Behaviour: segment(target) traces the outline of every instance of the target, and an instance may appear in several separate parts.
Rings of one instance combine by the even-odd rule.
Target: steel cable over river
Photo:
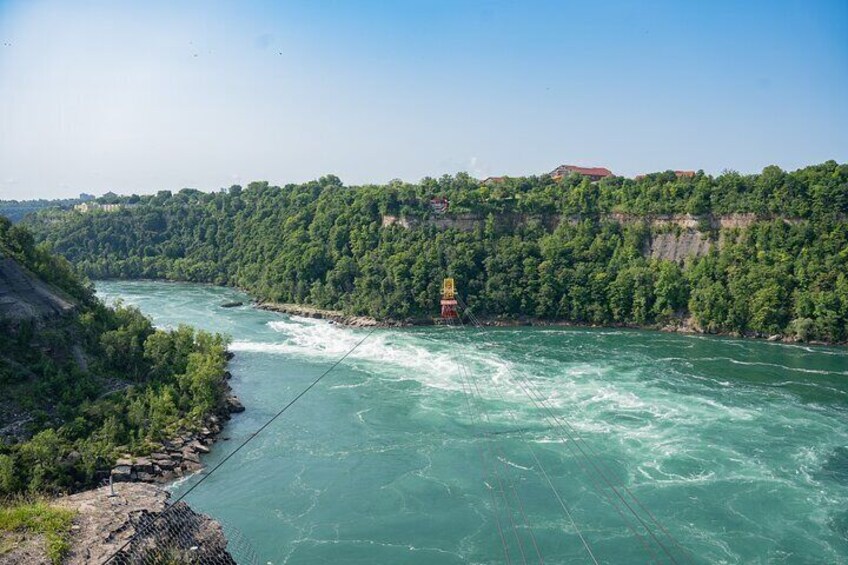
[[[679,563],[848,562],[848,354],[845,350],[632,331],[547,328],[497,328],[474,337],[474,329],[437,327],[376,331],[324,380],[185,498],[193,507],[232,524],[248,536],[262,559],[273,563],[346,562],[438,563],[505,562],[504,538],[513,562],[591,562],[579,530],[599,563],[672,561],[643,525],[631,516],[626,526],[607,494],[626,517],[631,513],[601,477],[602,473]],[[247,298],[234,290],[198,285],[148,282],[102,282],[97,291],[106,299],[120,298],[139,307],[161,325],[187,323],[233,336],[232,384],[249,410],[231,423],[204,463],[211,469],[366,335],[363,331],[241,307],[222,310],[220,303]],[[597,489],[585,471],[594,466],[576,451],[578,442],[598,468]],[[196,477],[174,486],[176,497],[188,490]],[[653,553],[644,549],[631,527],[653,546]],[[481,450],[488,465],[481,469]]]

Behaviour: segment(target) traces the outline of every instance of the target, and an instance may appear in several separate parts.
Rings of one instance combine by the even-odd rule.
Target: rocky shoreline
[[[340,311],[322,309],[306,305],[279,303],[263,301],[265,302],[255,302],[254,306],[259,309],[308,318],[327,320],[348,327],[362,327],[366,328],[381,327],[385,328],[394,327],[404,327],[426,325],[433,325],[433,320],[419,319],[414,319],[402,321],[396,320],[379,320],[372,317],[347,315]]]
[[[813,340],[804,342],[792,336],[779,334],[764,334],[756,332],[739,333],[713,333],[702,330],[691,318],[679,318],[670,324],[643,326],[628,324],[596,324],[576,322],[564,320],[548,320],[527,316],[514,318],[484,318],[479,320],[481,325],[487,327],[509,327],[530,326],[551,327],[618,328],[688,334],[763,340],[790,344],[797,343],[818,346],[833,346],[848,345],[848,343],[832,343]],[[326,320],[348,327],[383,328],[391,328],[436,325],[438,320],[432,319],[380,320],[372,317],[347,315],[340,311],[322,309],[306,305],[277,303],[264,301],[254,303],[255,308],[291,315]]]
[[[698,327],[691,318],[681,318],[670,324],[641,326],[632,324],[597,324],[560,320],[548,320],[525,316],[513,319],[499,318],[484,318],[480,320],[481,325],[488,327],[513,327],[517,326],[619,328],[720,337],[727,337],[743,339],[752,339],[791,344],[799,343],[815,346],[848,346],[848,342],[830,342],[817,340],[803,341],[793,336],[780,334],[763,334],[755,332],[747,332],[743,334],[728,332],[708,332]],[[384,328],[392,328],[437,325],[436,318],[414,318],[403,320],[387,319],[383,320],[368,316],[347,315],[340,311],[319,308],[307,305],[257,300],[251,305],[258,309],[309,318],[327,320],[347,327]],[[137,279],[171,283],[181,281],[155,278],[151,279]],[[252,291],[243,287],[235,287],[249,295]],[[211,283],[194,283],[216,286],[230,286]]]
[[[226,422],[235,413],[242,413],[245,409],[238,397],[234,395],[229,382],[231,375],[227,370],[223,376],[222,386],[225,390],[225,403],[217,412],[206,417],[201,428],[194,431],[184,430],[171,439],[164,441],[147,456],[134,456],[128,453],[121,456],[110,471],[109,478],[114,482],[132,482],[167,483],[202,469],[201,455],[209,453],[211,447],[221,433]],[[227,351],[227,360],[232,359],[233,354]]]
[[[56,500],[55,505],[77,512],[70,538],[70,551],[62,562],[72,565],[100,564],[113,557],[115,563],[219,563],[228,565],[236,563],[221,525],[209,516],[193,511],[185,502],[177,502],[168,512],[170,494],[158,486],[141,483],[125,483],[81,492]],[[50,564],[48,559],[39,559],[38,552],[19,556],[18,562]]]
[[[184,502],[177,502],[168,510],[170,493],[163,489],[164,484],[202,469],[201,455],[209,453],[211,445],[218,439],[231,415],[246,410],[229,385],[230,373],[226,370],[221,381],[226,400],[215,413],[207,416],[199,430],[186,430],[161,444],[147,456],[122,455],[106,475],[111,484],[56,498],[51,504],[76,512],[74,523],[68,536],[69,551],[62,562],[74,565],[102,563],[114,555],[116,563],[166,562],[171,563],[220,563],[224,565],[236,565],[230,542],[224,532],[222,525],[209,516],[196,512]],[[16,563],[51,565],[43,536],[24,534],[7,552],[0,552],[0,565]],[[236,548],[246,552],[250,547],[236,544]],[[234,356],[227,352],[228,361]]]

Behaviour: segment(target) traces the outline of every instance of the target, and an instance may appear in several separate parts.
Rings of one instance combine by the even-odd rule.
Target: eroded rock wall
[[[610,221],[625,225],[645,223],[653,232],[649,243],[643,251],[645,256],[650,258],[682,262],[689,257],[698,257],[706,255],[714,245],[721,246],[725,239],[724,234],[727,230],[746,229],[759,221],[768,221],[775,218],[758,218],[755,214],[747,213],[731,214],[722,216],[681,214],[655,215],[648,216],[622,213],[612,213],[601,215],[601,221]],[[387,215],[382,217],[382,227],[387,228],[393,226],[409,229],[425,226],[431,226],[441,229],[456,229],[462,231],[472,231],[485,225],[487,217],[471,214],[457,214],[418,219]],[[494,220],[499,229],[507,231],[536,221],[552,232],[562,222],[575,225],[582,219],[577,216],[506,214],[494,215]],[[803,220],[795,218],[781,218],[785,223],[796,224]],[[710,229],[719,232],[718,241],[711,239]]]
[[[69,312],[74,308],[74,304],[69,298],[63,297],[60,291],[39,280],[23,268],[13,259],[0,255],[0,321],[5,321],[13,323],[31,319],[43,319],[63,314]]]

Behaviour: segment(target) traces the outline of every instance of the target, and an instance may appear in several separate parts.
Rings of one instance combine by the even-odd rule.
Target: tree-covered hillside
[[[85,200],[95,198],[91,195],[82,194],[79,198],[68,198],[49,200],[42,199],[34,200],[0,200],[0,215],[9,219],[13,224],[22,221],[29,214],[33,213],[46,209],[69,209]]]
[[[137,309],[126,307],[109,308],[102,304],[65,259],[51,255],[43,246],[36,246],[29,232],[0,217],[0,257],[4,262],[13,261],[15,281],[0,276],[0,295],[5,302],[20,300],[19,289],[49,283],[49,291],[65,296],[74,306],[72,310],[52,316],[4,316],[0,309],[0,496],[21,492],[70,491],[91,485],[100,470],[109,469],[119,453],[145,453],[158,441],[171,437],[179,430],[193,430],[201,426],[204,417],[219,409],[224,400],[225,338],[184,327],[171,331],[157,330]],[[10,264],[4,263],[2,274],[11,272]]]
[[[455,276],[462,296],[479,314],[491,317],[529,316],[599,324],[663,325],[689,319],[706,331],[796,335],[799,339],[848,340],[848,166],[830,162],[788,173],[771,166],[758,175],[722,174],[678,178],[673,172],[652,174],[638,180],[613,177],[594,184],[574,174],[559,180],[546,176],[482,183],[463,174],[409,184],[397,181],[384,186],[347,187],[331,176],[300,185],[270,186],[264,181],[211,194],[188,189],[132,198],[132,205],[111,213],[42,213],[32,224],[40,237],[93,277],[164,278],[242,286],[262,299],[309,304],[379,317],[399,319],[434,316],[438,311],[439,287],[443,276]],[[644,251],[658,230],[648,219],[659,214],[695,214],[700,234],[712,242],[709,253],[677,262],[652,259]],[[435,225],[432,198],[447,198],[451,217],[465,214],[482,219],[472,230]],[[717,217],[743,213],[756,215],[756,221],[739,229],[717,228]],[[382,225],[386,215],[416,220],[410,227]]]

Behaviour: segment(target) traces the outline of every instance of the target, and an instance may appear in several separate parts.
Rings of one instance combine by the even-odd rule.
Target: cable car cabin
[[[443,282],[441,298],[441,321],[447,321],[459,318],[458,317],[457,308],[457,301],[455,295],[455,283],[453,278],[446,278]]]

